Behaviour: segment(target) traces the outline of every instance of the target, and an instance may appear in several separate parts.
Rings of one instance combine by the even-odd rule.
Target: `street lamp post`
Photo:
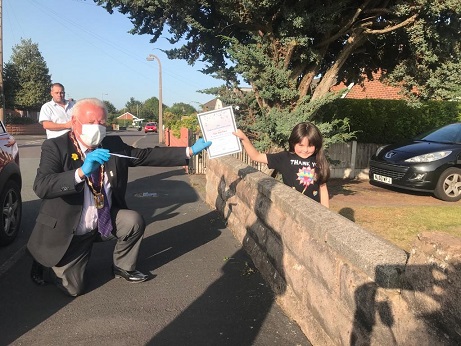
[[[159,143],[163,143],[163,113],[162,106],[163,102],[162,97],[162,69],[160,60],[157,56],[153,54],[149,54],[147,58],[145,59],[148,61],[153,61],[154,59],[158,62],[159,68],[159,120],[158,124],[159,132],[158,130],[159,138]]]
[[[104,101],[104,96],[107,95],[105,96],[109,95],[106,93],[102,93],[102,96],[101,101]]]

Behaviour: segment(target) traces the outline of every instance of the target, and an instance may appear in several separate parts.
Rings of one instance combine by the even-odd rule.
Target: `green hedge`
[[[459,102],[437,101],[431,101],[423,103],[420,107],[416,108],[409,105],[404,101],[400,100],[382,100],[368,99],[364,100],[346,99],[339,99],[331,103],[326,105],[320,109],[315,118],[321,121],[329,122],[335,119],[340,119],[349,118],[350,130],[356,132],[356,138],[358,142],[367,143],[375,143],[379,144],[396,143],[415,136],[426,131],[454,122],[460,121],[461,109],[461,105]]]
[[[166,127],[170,128],[174,136],[178,138],[180,137],[180,132],[181,128],[186,128],[190,130],[194,133],[196,133],[200,130],[197,117],[195,114],[191,114],[193,115],[186,116],[182,116],[180,120],[176,120],[170,121],[166,123]]]
[[[5,122],[6,124],[19,125],[33,124],[38,123],[38,121],[34,119],[26,117],[12,116],[14,115],[8,114],[6,116]]]

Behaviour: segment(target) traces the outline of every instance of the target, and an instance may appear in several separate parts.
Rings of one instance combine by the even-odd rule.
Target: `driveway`
[[[403,206],[416,205],[414,206],[454,205],[453,202],[446,202],[435,198],[432,194],[408,191],[391,188],[385,188],[371,185],[368,180],[348,179],[332,179],[327,183],[330,196],[330,208],[334,210],[338,210],[345,207],[358,206]]]

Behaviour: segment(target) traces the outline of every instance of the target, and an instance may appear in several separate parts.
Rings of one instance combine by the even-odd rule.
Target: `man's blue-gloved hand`
[[[107,149],[103,149],[99,148],[87,154],[85,158],[84,162],[81,168],[85,176],[89,176],[91,173],[97,169],[103,164],[108,161],[110,157],[109,150]]]
[[[213,142],[209,141],[205,142],[203,138],[200,138],[193,144],[191,148],[193,155],[195,155],[199,153],[203,150],[209,147],[212,143]]]

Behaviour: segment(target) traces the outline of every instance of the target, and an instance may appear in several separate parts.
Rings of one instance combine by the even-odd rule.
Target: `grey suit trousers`
[[[69,247],[64,256],[56,266],[52,267],[49,273],[49,280],[52,281],[67,294],[71,296],[78,296],[83,292],[85,283],[84,276],[86,267],[90,258],[93,242],[117,239],[113,254],[113,265],[128,271],[136,270],[136,263],[145,228],[145,222],[141,215],[135,211],[126,209],[111,209],[111,215],[114,228],[111,236],[106,239],[102,239],[96,229],[91,232],[84,235],[74,236]]]

